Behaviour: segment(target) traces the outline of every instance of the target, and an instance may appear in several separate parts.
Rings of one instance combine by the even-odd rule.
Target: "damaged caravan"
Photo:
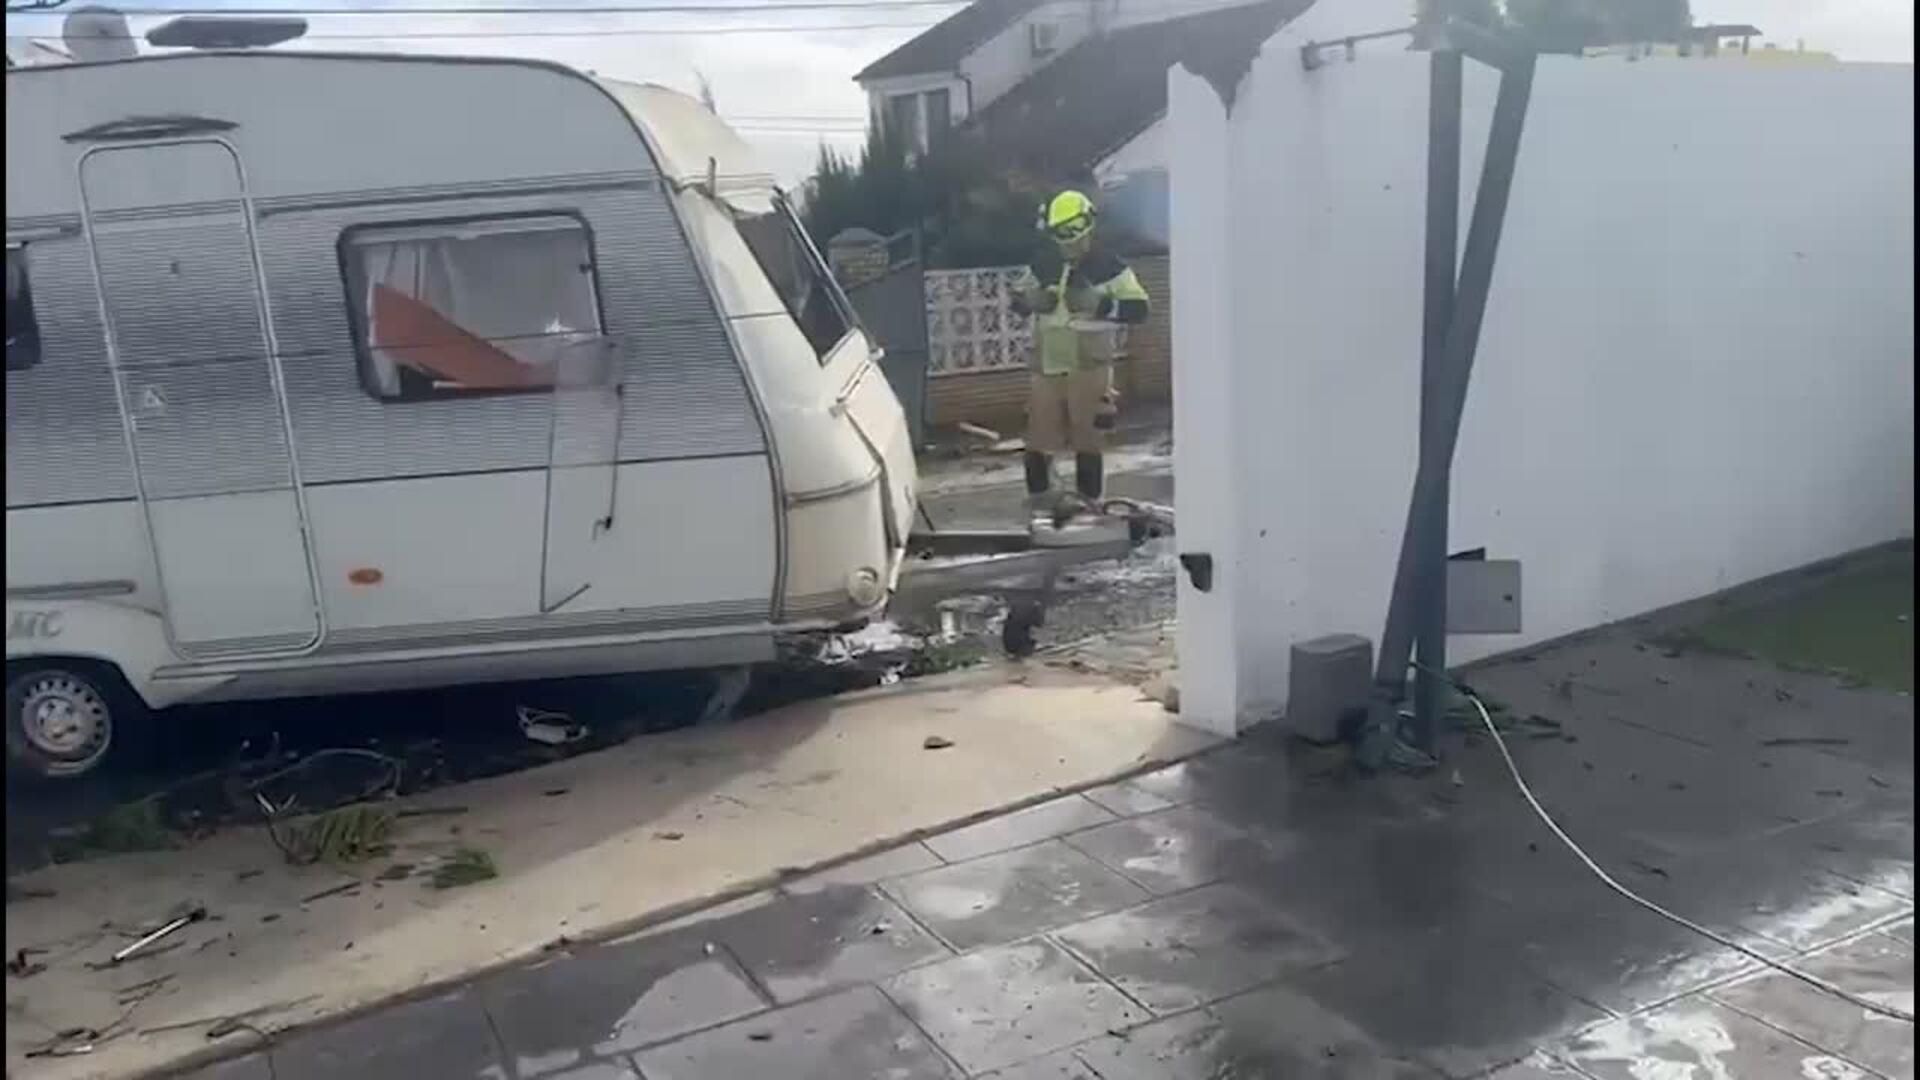
[[[538,62],[251,51],[186,53],[8,71],[7,80],[7,743],[10,761],[45,776],[85,774],[176,704],[753,662],[770,657],[781,638],[855,626],[886,607],[915,513],[915,465],[904,416],[848,303],[784,197],[736,135],[692,98]]]

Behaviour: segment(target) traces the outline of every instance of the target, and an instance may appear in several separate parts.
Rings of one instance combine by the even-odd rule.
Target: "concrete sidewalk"
[[[1259,733],[1241,743],[1135,779],[1017,812],[813,876],[622,942],[561,954],[447,994],[305,1033],[198,1075],[223,1080],[456,1076],[733,1080],[961,1077],[1031,1080],[1354,1077],[1911,1078],[1914,1031],[1796,981],[1610,894],[1530,815],[1485,737],[1457,737],[1443,769],[1427,777],[1352,778],[1338,753],[1295,750]],[[1598,860],[1631,888],[1748,946],[1883,1003],[1913,1009],[1913,699],[1751,660],[1674,647],[1652,625],[1621,629],[1474,673],[1473,684],[1517,719],[1509,741],[1536,793]]]

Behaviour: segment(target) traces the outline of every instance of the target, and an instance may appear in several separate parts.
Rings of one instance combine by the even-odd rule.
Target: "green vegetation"
[[[457,849],[444,861],[435,868],[430,880],[430,886],[437,890],[452,889],[492,879],[499,875],[490,855],[481,849],[462,847]]]
[[[340,866],[361,862],[388,853],[396,819],[392,809],[368,804],[355,804],[326,812],[302,824],[283,829],[269,821],[270,834],[291,865],[307,865],[322,862]]]
[[[1744,656],[1789,669],[1824,672],[1883,689],[1912,693],[1914,681],[1913,552],[1909,549],[1815,578],[1788,596],[1724,610],[1668,644]]]
[[[117,806],[88,824],[62,845],[55,855],[62,862],[92,854],[115,854],[167,850],[179,846],[180,836],[163,818],[156,799],[143,799]]]
[[[1022,192],[992,168],[978,143],[965,137],[951,137],[929,155],[910,156],[902,142],[881,131],[870,135],[856,162],[824,147],[807,188],[804,216],[809,233],[822,245],[847,228],[863,228],[885,237],[907,230],[919,230],[926,265],[936,268],[991,266],[1025,261],[1035,241],[1034,216],[1039,194]]]

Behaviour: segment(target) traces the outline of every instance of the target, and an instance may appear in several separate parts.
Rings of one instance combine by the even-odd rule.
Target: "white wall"
[[[1096,164],[1093,170],[1094,175],[1101,184],[1117,182],[1129,174],[1150,169],[1165,169],[1167,165],[1167,120],[1162,116]]]
[[[1913,532],[1913,73],[1910,65],[1779,66],[1550,58],[1541,60],[1454,470],[1451,547],[1524,560],[1524,636],[1452,639],[1449,655],[1459,662],[1625,617]],[[1215,554],[1215,588],[1203,595],[1182,581],[1179,607],[1184,717],[1225,731],[1283,709],[1291,643],[1329,632],[1381,634],[1414,468],[1421,310],[1427,59],[1394,40],[1362,46],[1358,59],[1304,72],[1297,46],[1388,24],[1398,0],[1366,0],[1336,9],[1318,7],[1268,42],[1228,113],[1210,85],[1180,69],[1171,73],[1169,155],[1172,161],[1176,454],[1182,550]],[[1461,228],[1464,235],[1497,78],[1469,61]]]
[[[1012,89],[1040,67],[1068,51],[1092,31],[1094,10],[1091,4],[1069,3],[1046,3],[1006,27],[965,57],[960,66],[972,89],[972,110],[977,112]],[[1036,57],[1032,50],[1029,26],[1043,21],[1057,26],[1054,51],[1045,57]]]

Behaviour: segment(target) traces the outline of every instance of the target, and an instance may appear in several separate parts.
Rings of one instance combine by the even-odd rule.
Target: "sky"
[[[718,110],[758,148],[771,170],[790,187],[810,173],[822,143],[848,153],[857,150],[864,136],[865,98],[851,78],[860,68],[962,5],[953,0],[405,0],[107,0],[130,13],[175,9],[242,11],[249,7],[297,8],[309,13],[309,33],[297,48],[527,56],[555,60],[611,77],[657,83],[696,94],[703,78],[710,85]],[[1913,62],[1914,0],[1692,0],[1695,22],[1750,23],[1783,48],[1803,40],[1807,48],[1833,52],[1845,60]],[[659,7],[665,3],[677,10],[608,14],[420,14],[421,7]],[[64,13],[7,15],[7,35],[57,38]],[[136,36],[166,17],[136,13],[128,18]]]

